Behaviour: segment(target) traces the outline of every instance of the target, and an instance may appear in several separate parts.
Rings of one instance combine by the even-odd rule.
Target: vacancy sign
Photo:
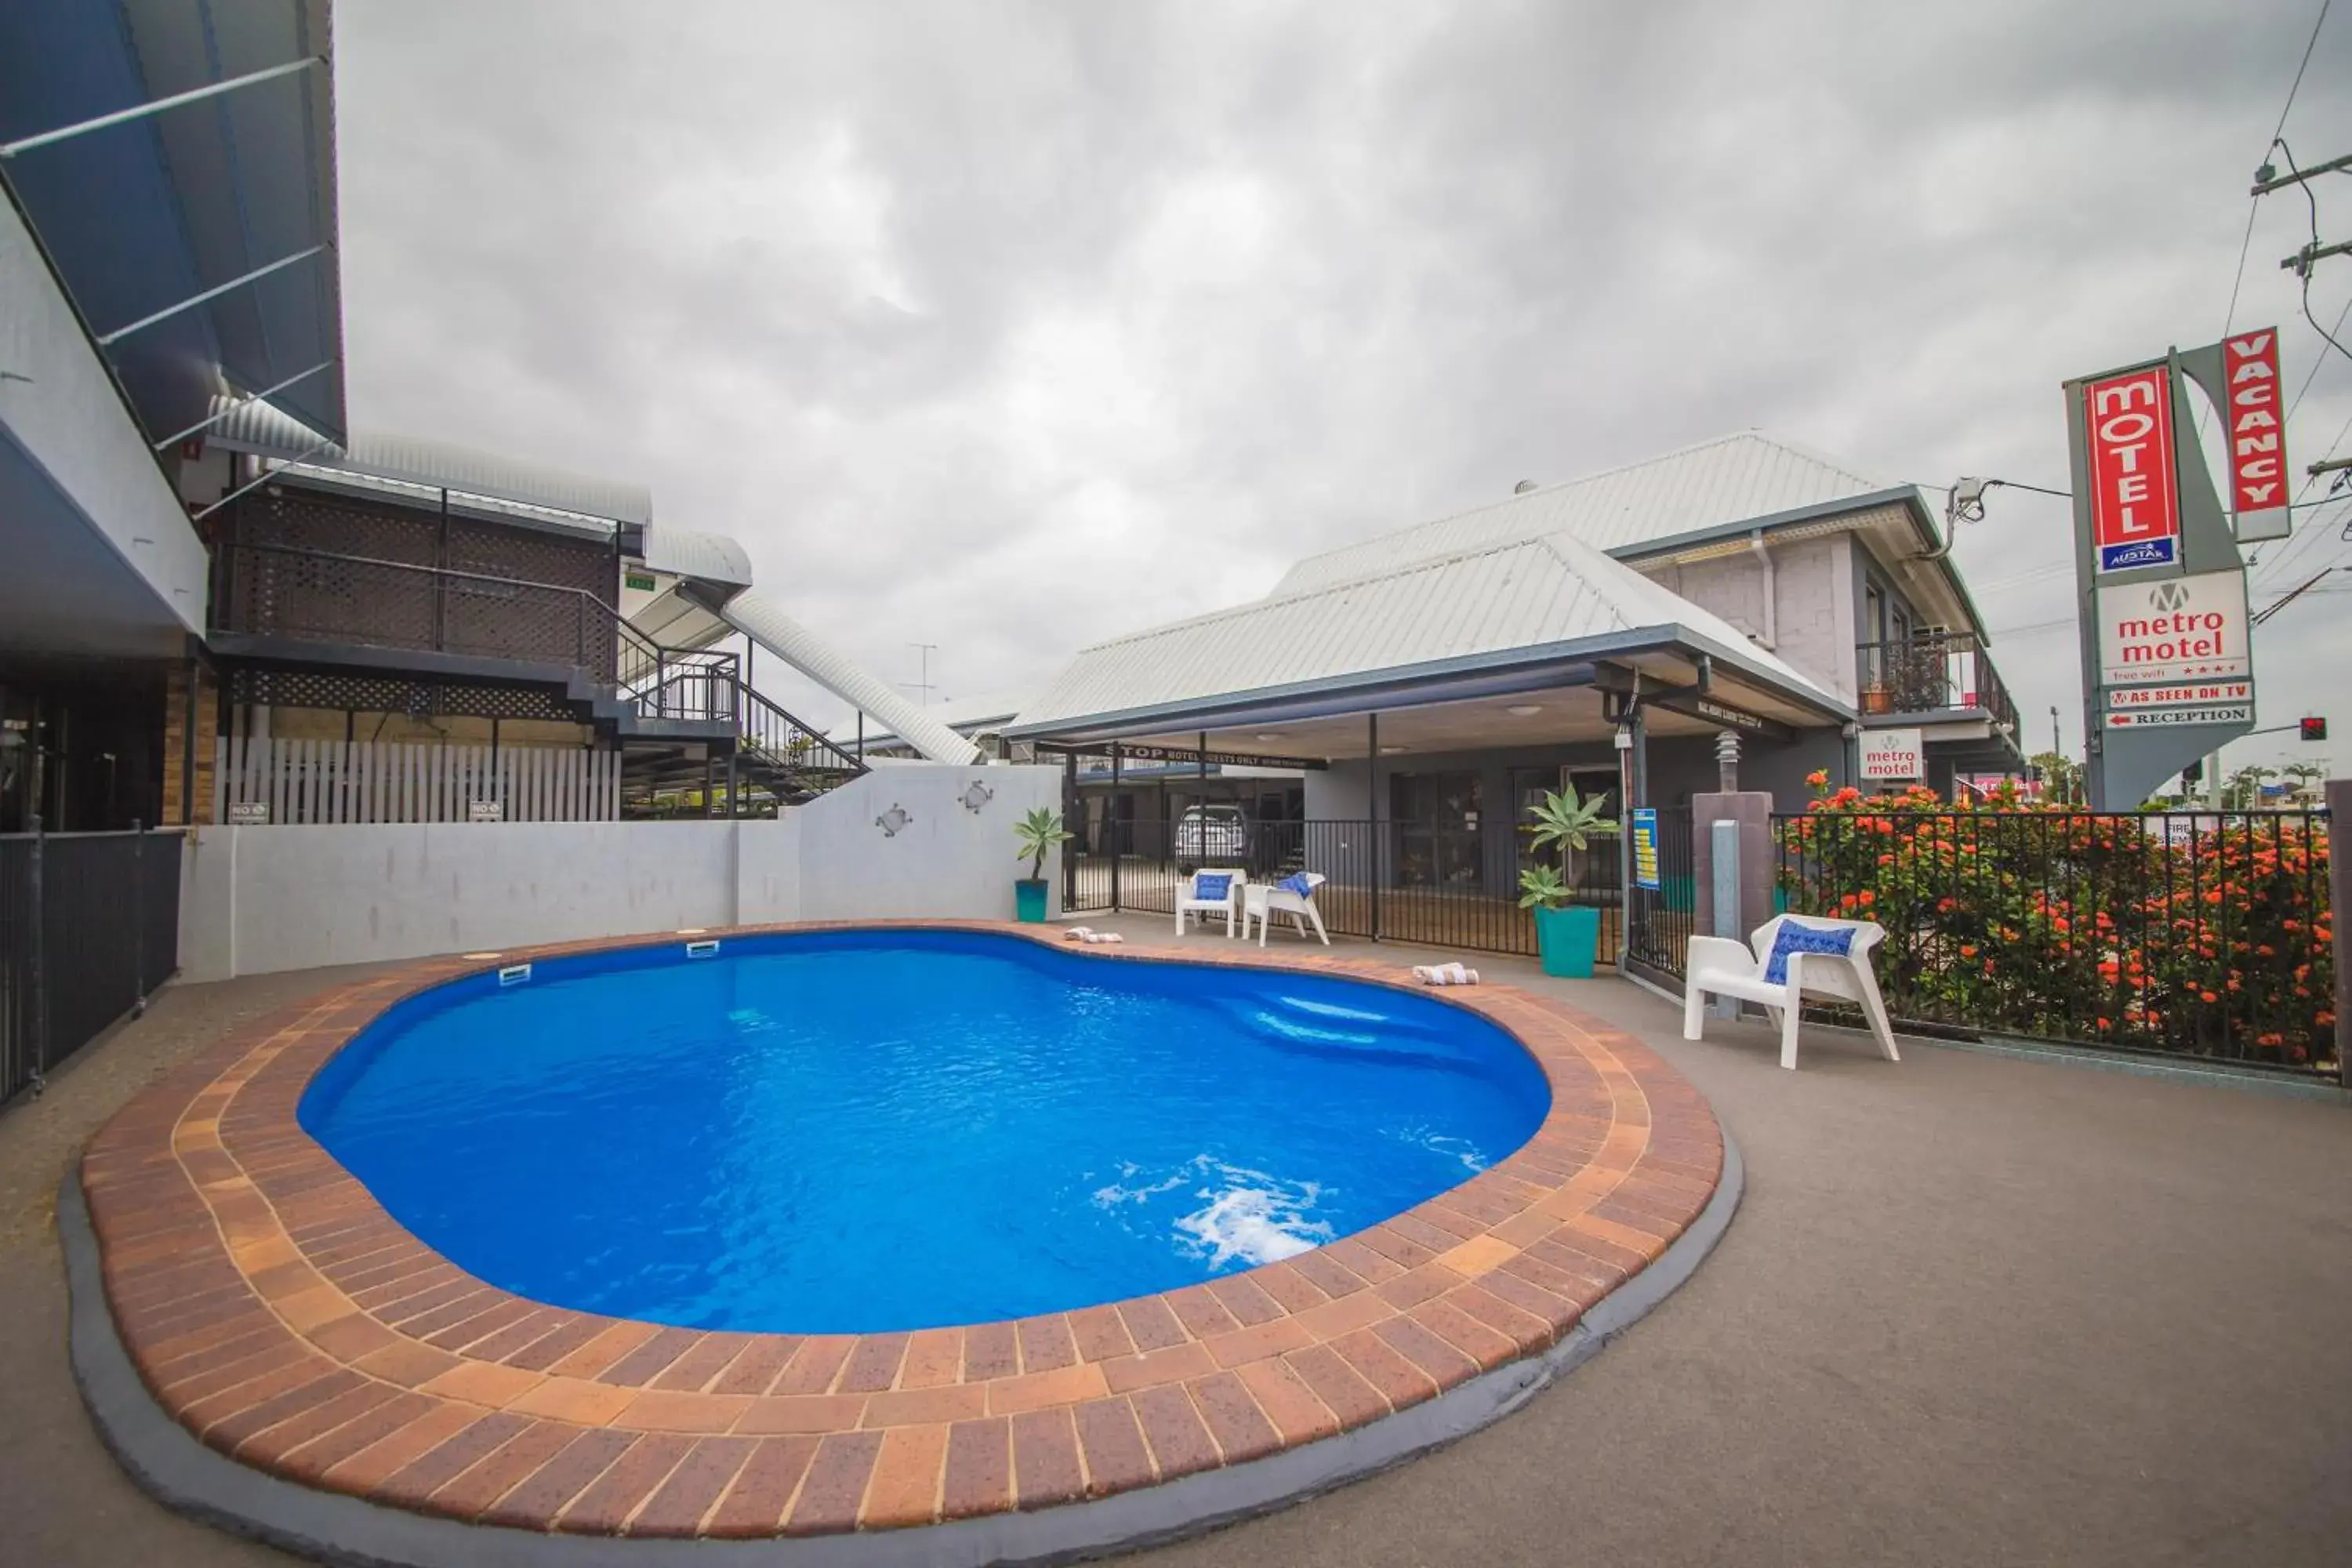
[[[2275,330],[2266,330],[2225,340],[2222,345],[2228,403],[2231,510],[2237,514],[2236,535],[2242,542],[2286,537],[2290,531],[2282,410],[2279,396],[2279,372]]]
[[[1916,728],[1865,731],[1860,740],[1861,777],[1866,782],[1888,782],[1917,780],[1925,773],[1924,742],[1922,730]]]
[[[2251,679],[2252,671],[2243,572],[2224,571],[2161,579],[2124,588],[2102,589],[2098,595],[2102,686],[2176,685]],[[2110,709],[2123,706],[2116,693],[2109,698]]]
[[[2094,540],[2100,573],[2178,563],[2179,517],[2175,473],[2172,409],[2168,369],[2160,364],[2084,384]]]

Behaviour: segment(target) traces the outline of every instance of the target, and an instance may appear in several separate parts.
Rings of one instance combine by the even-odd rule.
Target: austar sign
[[[2084,389],[2090,463],[2092,521],[2099,571],[2106,572],[2177,563],[2179,523],[2174,462],[2175,447],[2168,372],[2159,364],[2086,384]]]

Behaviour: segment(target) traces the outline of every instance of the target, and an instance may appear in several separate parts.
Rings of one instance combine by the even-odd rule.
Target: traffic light
[[[2323,716],[2307,716],[2301,719],[2299,728],[2300,739],[2305,742],[2325,742],[2327,738],[2327,720]]]
[[[2203,765],[2202,758],[2190,763],[2181,771],[2180,779],[2184,793],[2194,794],[2200,787],[2202,782]]]

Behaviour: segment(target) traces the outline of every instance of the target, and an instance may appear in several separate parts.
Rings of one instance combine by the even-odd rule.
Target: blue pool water
[[[880,1331],[1009,1318],[1164,1290],[1282,1258],[1374,1224],[1466,1179],[1524,1142],[1549,1107],[1542,1071],[1506,1033],[1472,1014],[1419,995],[1318,976],[1094,959],[1011,937],[950,931],[857,931],[728,939],[719,957],[686,959],[681,944],[541,963],[523,984],[477,976],[408,1000],[389,1012],[320,1070],[299,1104],[300,1122],[412,1232],[472,1273],[514,1293],[565,1307],[696,1327],[773,1331]]]

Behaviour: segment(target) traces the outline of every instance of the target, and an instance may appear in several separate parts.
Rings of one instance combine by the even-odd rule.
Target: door
[[[1482,890],[1484,880],[1479,847],[1482,835],[1481,780],[1477,773],[1465,772],[1395,775],[1391,779],[1391,806],[1397,825],[1399,851],[1397,879],[1400,885],[1441,887],[1467,891]]]

